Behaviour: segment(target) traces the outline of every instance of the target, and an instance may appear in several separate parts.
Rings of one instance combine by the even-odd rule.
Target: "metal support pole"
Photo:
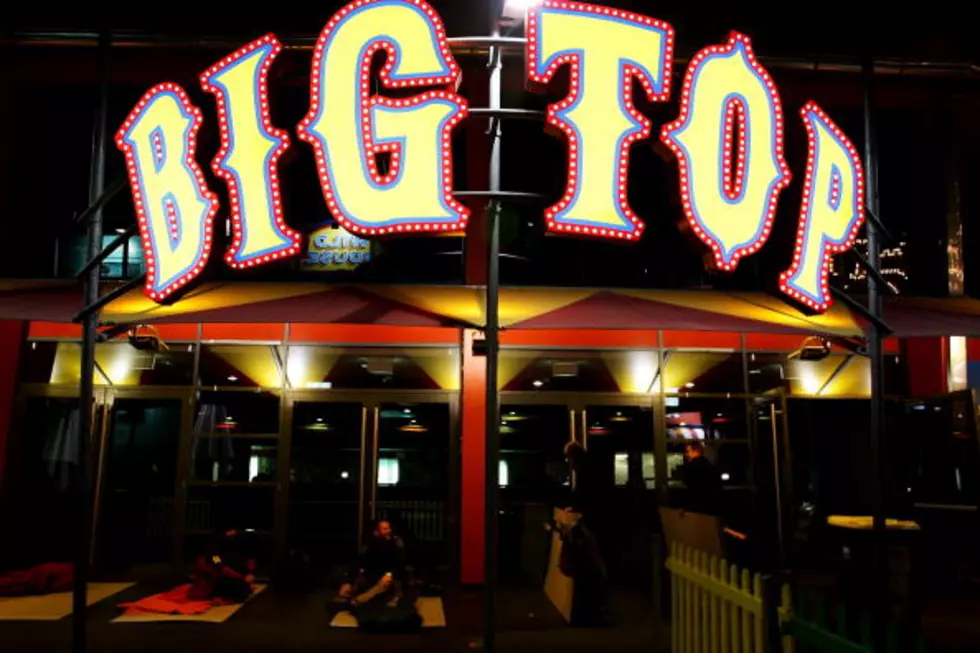
[[[497,553],[499,437],[499,403],[497,389],[499,342],[498,307],[499,297],[499,235],[500,201],[494,197],[487,205],[489,234],[488,243],[485,345],[486,349],[486,417],[485,495],[484,626],[483,646],[486,652],[495,651],[495,608],[497,581]],[[491,193],[500,192],[500,118],[491,114],[488,132],[490,139],[490,155],[488,188]],[[502,60],[500,47],[493,44],[490,48],[488,102],[491,112],[501,108],[501,86]],[[491,0],[491,37],[499,37],[499,8],[497,0]]]
[[[877,590],[872,592],[872,639],[876,650],[884,650],[888,599],[885,536],[885,477],[883,471],[886,459],[884,433],[884,403],[883,334],[880,323],[882,313],[881,290],[877,274],[868,272],[868,313],[876,319],[872,323],[868,343],[871,371],[871,404],[870,427],[872,474],[873,564],[873,579]],[[862,63],[866,200],[871,213],[879,216],[877,143],[874,109],[874,66],[868,58]],[[867,260],[871,269],[878,271],[880,267],[880,258],[877,222],[870,220],[866,222],[867,248]]]
[[[72,607],[72,653],[84,653],[87,649],[86,606],[91,549],[92,515],[91,477],[92,473],[90,438],[92,430],[92,413],[96,331],[98,324],[98,313],[94,312],[84,319],[79,392],[79,410],[77,440],[78,464],[76,468],[75,487],[76,516],[75,533],[74,581]],[[93,124],[89,198],[91,204],[96,204],[105,190],[106,128],[108,101],[108,70],[111,41],[108,33],[102,33],[99,40],[98,72],[100,83],[100,91]],[[99,205],[88,220],[88,258],[95,258],[102,248],[102,209]],[[88,273],[83,282],[84,301],[87,306],[99,300],[100,268],[97,264]]]

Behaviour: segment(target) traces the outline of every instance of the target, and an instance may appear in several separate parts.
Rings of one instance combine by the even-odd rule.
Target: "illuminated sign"
[[[309,109],[295,132],[313,151],[325,205],[348,236],[341,243],[322,230],[312,235],[303,269],[350,269],[370,258],[370,246],[357,236],[465,233],[470,211],[453,197],[451,135],[468,113],[467,101],[456,93],[461,76],[439,15],[424,0],[354,0],[326,23],[313,49]],[[563,196],[543,214],[547,229],[561,234],[634,241],[642,236],[645,222],[630,207],[627,195],[631,148],[654,134],[652,123],[632,105],[635,90],[654,103],[670,99],[675,30],[664,21],[610,7],[560,0],[547,0],[527,13],[526,77],[531,90],[542,90],[562,67],[570,70],[568,95],[547,108],[546,124],[566,140],[567,180]],[[682,82],[679,117],[660,127],[659,136],[675,155],[680,175],[680,198],[686,220],[720,271],[733,271],[741,259],[758,251],[769,238],[780,193],[792,176],[784,156],[784,114],[777,87],[756,58],[749,37],[734,32],[725,43],[706,46],[690,60]],[[131,112],[115,137],[125,155],[147,266],[146,295],[161,302],[197,277],[209,260],[218,201],[195,159],[196,137],[204,116],[179,85],[166,82],[150,89]],[[222,58],[200,76],[201,87],[215,98],[221,147],[211,166],[226,186],[233,240],[224,260],[232,267],[248,268],[299,254],[301,236],[287,225],[280,196],[279,159],[291,144],[286,129],[272,124],[267,77],[282,46],[271,33]],[[824,311],[832,304],[827,279],[833,256],[851,247],[864,219],[865,176],[853,145],[819,106],[810,101],[800,110],[809,145],[792,266],[780,275],[779,288],[807,310]],[[374,79],[371,64],[379,53],[385,61]]]
[[[341,227],[333,225],[329,225],[319,228],[310,234],[306,258],[301,261],[301,269],[309,271],[350,271],[371,260],[371,245],[369,241],[352,234]]]

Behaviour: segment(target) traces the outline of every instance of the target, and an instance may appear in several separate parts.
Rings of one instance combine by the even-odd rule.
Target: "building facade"
[[[463,584],[483,582],[487,496],[486,358],[478,343],[486,323],[488,119],[476,113],[460,126],[451,143],[455,189],[472,212],[465,235],[365,238],[338,227],[318,188],[313,149],[297,141],[281,163],[283,209],[289,226],[303,235],[302,254],[253,270],[231,270],[216,255],[193,286],[170,303],[157,304],[135,289],[117,296],[101,313],[104,337],[95,352],[93,557],[97,567],[134,569],[161,563],[180,565],[220,528],[248,528],[262,544],[263,570],[285,576],[299,553],[325,566],[353,557],[371,519],[390,517],[412,536],[430,564]],[[663,144],[633,147],[625,193],[647,227],[638,243],[591,241],[547,233],[541,215],[565,188],[565,144],[544,131],[543,120],[502,120],[501,187],[520,201],[504,201],[500,212],[501,347],[498,376],[500,462],[497,472],[500,573],[535,577],[543,562],[531,530],[561,503],[571,481],[561,449],[569,439],[584,443],[596,459],[611,508],[607,528],[630,549],[612,572],[625,579],[648,555],[645,539],[658,530],[656,508],[670,504],[673,475],[688,441],[702,442],[721,472],[731,513],[773,551],[784,553],[795,509],[803,501],[818,501],[830,511],[867,511],[869,363],[864,346],[868,322],[841,303],[816,316],[782,300],[771,288],[792,257],[802,184],[792,183],[776,207],[770,243],[728,275],[708,270],[704,246],[683,232],[677,161]],[[197,76],[215,61],[274,28],[288,45],[270,76],[271,120],[292,130],[308,109],[312,35],[329,16],[278,18],[278,22],[134,32],[122,21],[99,33],[47,30],[35,15],[3,42],[4,72],[16,100],[0,107],[5,123],[18,126],[0,157],[4,188],[0,310],[0,492],[18,536],[4,545],[12,559],[65,556],[59,530],[78,457],[72,435],[78,411],[82,329],[71,320],[83,306],[75,275],[87,261],[85,209],[109,188],[100,245],[122,244],[100,264],[105,292],[147,271],[121,152],[111,150],[104,161],[104,190],[91,187],[92,123],[104,91],[110,133],[121,123],[148,87],[165,79],[182,83],[207,114],[198,141],[201,167],[220,147],[213,99],[198,89]],[[883,250],[882,271],[897,295],[886,300],[885,385],[893,434],[927,407],[951,424],[973,404],[949,392],[973,387],[973,361],[980,361],[980,306],[972,298],[975,144],[980,134],[970,119],[979,100],[970,66],[910,64],[912,54],[883,41],[874,62],[881,218],[895,238]],[[863,141],[862,82],[856,41],[774,21],[766,27],[742,15],[729,24],[749,33],[787,108],[786,156],[793,171],[805,169],[806,131],[791,112],[813,97],[858,144]],[[976,467],[936,464],[911,483],[913,504],[976,505]],[[560,72],[544,94],[528,94],[521,47],[503,51],[502,105],[535,113],[564,98],[571,81]],[[487,48],[465,40],[452,45],[463,76],[458,92],[474,107],[487,107]],[[677,28],[676,89],[690,54],[721,41],[710,25],[679,14],[668,18]],[[850,253],[835,260],[832,284],[860,298],[868,278]],[[483,21],[453,2],[440,7],[450,36],[484,35]],[[636,107],[658,129],[678,115],[677,95],[661,103],[635,97]],[[976,460],[975,426],[965,445],[944,425],[941,445]],[[216,253],[234,238],[230,216],[217,214]],[[894,449],[913,458],[921,445],[915,442]],[[209,187],[224,189],[208,169]]]

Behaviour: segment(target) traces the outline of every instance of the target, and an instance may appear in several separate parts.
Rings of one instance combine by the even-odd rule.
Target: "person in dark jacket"
[[[572,624],[578,626],[602,626],[607,624],[606,603],[606,569],[596,535],[596,523],[601,509],[598,486],[591,460],[586,449],[579,443],[572,441],[565,446],[564,451],[573,478],[570,496],[562,521],[558,526],[563,544],[561,571],[575,580],[571,616]]]
[[[699,442],[693,441],[687,443],[685,447],[685,462],[679,469],[679,476],[684,485],[685,489],[682,495],[682,503],[681,508],[688,511],[713,516],[721,516],[723,487],[720,470],[704,454],[704,445]]]
[[[598,489],[594,472],[591,461],[585,448],[577,442],[573,441],[565,445],[564,451],[573,480],[568,505],[565,510],[582,515],[583,519],[590,519],[595,520],[598,506]]]
[[[341,587],[336,602],[348,604],[353,607],[371,602],[383,603],[393,606],[403,601],[408,586],[411,580],[409,576],[411,569],[408,564],[405,544],[394,532],[390,523],[386,520],[380,520],[375,525],[369,542],[362,551],[356,575]]]

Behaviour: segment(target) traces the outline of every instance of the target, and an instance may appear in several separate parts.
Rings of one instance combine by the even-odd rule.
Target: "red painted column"
[[[908,338],[903,341],[909,379],[909,390],[912,397],[924,397],[947,393],[948,389],[949,346],[947,337],[922,337],[918,338]]]
[[[26,333],[27,322],[19,321],[0,321],[0,488],[2,488],[5,480],[4,472],[16,393],[22,344]]]
[[[460,581],[465,584],[483,583],[484,577],[485,533],[485,463],[486,431],[485,417],[486,401],[486,359],[472,354],[474,338],[482,339],[482,334],[472,330],[464,330],[462,348],[462,394],[461,419],[462,433],[461,452]]]

